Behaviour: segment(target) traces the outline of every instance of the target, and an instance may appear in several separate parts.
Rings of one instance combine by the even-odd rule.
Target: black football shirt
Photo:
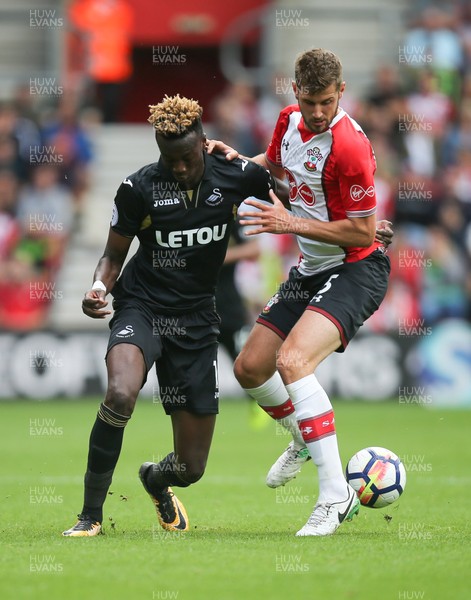
[[[116,233],[129,237],[137,236],[140,242],[138,250],[125,266],[112,291],[117,308],[121,302],[143,303],[155,313],[182,314],[214,306],[214,296],[218,275],[226,253],[232,226],[239,206],[249,195],[269,201],[269,191],[273,185],[273,179],[264,168],[250,161],[239,159],[227,161],[224,157],[205,153],[204,174],[196,189],[189,192],[181,190],[170,172],[161,161],[143,167],[122,181],[115,198],[111,226]]]

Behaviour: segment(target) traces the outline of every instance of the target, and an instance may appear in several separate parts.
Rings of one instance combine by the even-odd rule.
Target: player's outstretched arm
[[[313,218],[304,218],[296,217],[286,210],[282,203],[271,189],[270,196],[274,205],[268,205],[249,198],[245,203],[256,208],[258,212],[250,212],[244,211],[239,213],[242,218],[241,225],[251,225],[252,227],[245,235],[255,235],[261,233],[290,233],[320,242],[344,246],[368,247],[374,241],[376,224],[375,215],[358,218],[348,218],[335,221],[324,222]]]
[[[108,303],[105,299],[106,295],[113,287],[120,273],[128,252],[132,239],[118,234],[110,228],[107,243],[103,255],[100,259],[94,273],[94,284],[91,289],[87,291],[82,302],[82,309],[84,314],[92,318],[98,318],[102,319],[111,314],[111,310],[105,310]]]

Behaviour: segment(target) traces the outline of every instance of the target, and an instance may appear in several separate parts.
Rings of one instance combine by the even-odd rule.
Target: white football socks
[[[319,496],[318,501],[336,501],[346,498],[346,483],[340,458],[334,421],[334,415],[329,398],[313,373],[286,386],[286,389],[293,403],[297,420],[302,436],[314,463],[318,467],[319,487]]]
[[[294,443],[294,448],[298,450],[306,446],[301,435],[293,405],[279,373],[275,371],[274,375],[263,384],[255,388],[245,389],[248,395],[258,402],[260,407],[283,427],[292,434]]]

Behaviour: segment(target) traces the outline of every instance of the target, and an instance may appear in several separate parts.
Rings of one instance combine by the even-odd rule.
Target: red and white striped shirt
[[[282,110],[266,153],[268,161],[285,169],[290,188],[289,197],[293,214],[303,218],[312,218],[324,222],[373,215],[376,211],[376,197],[374,184],[375,158],[369,141],[359,125],[341,108],[325,132],[316,134],[306,128],[298,105],[291,105]],[[354,262],[366,257],[380,245],[376,240],[370,247],[344,247],[308,239],[297,235],[298,244],[302,254],[300,259],[299,270],[302,275],[311,275],[336,266],[344,262]]]

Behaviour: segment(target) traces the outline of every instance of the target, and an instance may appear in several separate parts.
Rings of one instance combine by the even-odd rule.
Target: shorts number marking
[[[323,294],[324,294],[331,288],[332,284],[332,280],[338,278],[340,274],[332,274],[325,284],[311,300],[311,301],[318,302],[323,298]]]
[[[219,388],[218,371],[218,367],[217,360],[215,360],[214,359],[213,364],[215,375],[215,397],[216,399],[219,398]]]

